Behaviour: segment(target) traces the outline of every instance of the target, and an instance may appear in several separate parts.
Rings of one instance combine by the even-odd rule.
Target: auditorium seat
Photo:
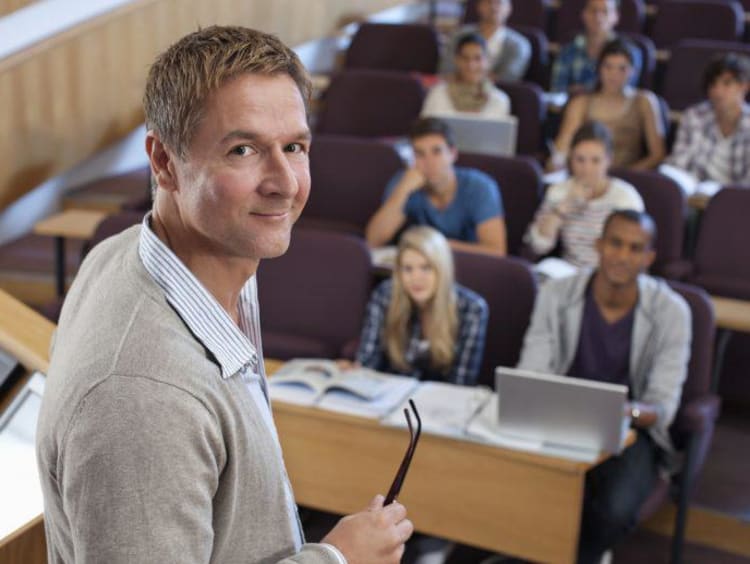
[[[349,135],[369,137],[393,137],[406,135],[413,121],[418,117],[422,107],[425,94],[422,84],[417,77],[405,73],[365,70],[347,70],[335,75],[323,97],[323,107],[319,115],[316,129],[316,133]]]
[[[518,25],[538,28],[542,30],[546,30],[549,5],[549,2],[545,0],[516,0],[513,4],[513,10],[507,24],[514,27]],[[476,7],[478,0],[467,0],[463,19],[464,23],[474,23],[478,21],[478,15]]]
[[[266,357],[286,360],[295,357],[339,358],[360,335],[365,307],[372,287],[370,254],[363,240],[352,235],[297,226],[293,231],[289,250],[280,257],[261,261],[258,271],[258,291],[264,352]]]
[[[404,166],[400,157],[393,147],[378,140],[327,135],[316,135],[310,154],[310,170],[312,185],[309,199],[300,220],[305,225],[338,230],[362,235],[367,222],[377,210],[382,202],[384,190],[391,177]]]
[[[512,257],[501,258],[477,253],[454,251],[456,281],[481,295],[488,302],[489,312],[485,350],[478,383],[494,388],[494,370],[497,365],[515,366],[518,361],[525,333],[530,320],[536,294],[536,284],[529,265],[526,261]]]
[[[671,56],[666,66],[665,74],[661,89],[661,93],[672,109],[681,111],[694,104],[698,103],[706,98],[703,88],[703,75],[705,69],[712,59],[721,54],[735,52],[750,57],[750,45],[744,43],[708,40],[685,40],[677,43],[671,50]]]
[[[711,198],[703,214],[697,238],[696,247],[692,263],[692,272],[688,275],[687,280],[706,289],[710,294],[745,300],[750,300],[750,253],[747,246],[750,241],[750,188],[744,187],[725,187]]]
[[[659,4],[650,35],[658,49],[665,49],[669,50],[681,39],[710,39],[728,41],[739,41],[744,30],[744,13],[740,4],[734,0],[672,0]]]
[[[620,178],[633,185],[642,197],[646,210],[653,218],[657,228],[656,251],[656,259],[651,270],[654,274],[668,278],[682,279],[690,269],[690,263],[682,258],[687,214],[687,205],[685,196],[681,188],[670,178],[653,171],[637,171],[621,169],[612,169],[611,175]]]
[[[456,165],[471,167],[481,170],[495,179],[500,188],[504,205],[508,253],[514,255],[519,255],[523,244],[523,237],[541,201],[543,192],[542,171],[537,161],[530,157],[503,157],[464,153],[460,153]]]
[[[518,25],[513,25],[512,28],[523,35],[529,42],[531,46],[531,58],[525,76],[523,77],[525,81],[532,82],[538,85],[543,89],[548,89],[550,67],[549,54],[549,42],[544,32],[540,29],[535,27]]]
[[[638,86],[647,89],[653,89],[654,75],[656,68],[656,49],[652,40],[645,35],[639,33],[629,32],[622,32],[621,35],[628,40],[640,51],[642,64],[639,79]]]
[[[680,405],[670,431],[674,444],[684,456],[682,470],[669,482],[660,478],[640,511],[639,521],[647,519],[672,496],[677,506],[672,541],[672,563],[679,563],[684,542],[686,518],[696,478],[704,463],[710,446],[720,409],[720,398],[710,391],[711,383],[712,354],[715,329],[714,314],[708,295],[700,288],[671,281],[670,285],[689,303],[692,319],[692,336],[687,377],[683,385]]]
[[[439,55],[439,45],[437,33],[432,26],[421,24],[394,24],[366,22],[360,25],[346,53],[345,64],[346,69],[366,69],[392,71],[413,72],[428,74],[436,74]]]
[[[511,105],[511,113],[518,118],[517,153],[522,155],[537,156],[544,150],[543,133],[543,127],[547,113],[546,105],[543,99],[543,92],[540,86],[534,83],[528,82],[499,81],[495,84],[508,95]]]

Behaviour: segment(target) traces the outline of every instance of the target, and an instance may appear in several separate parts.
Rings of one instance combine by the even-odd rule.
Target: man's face
[[[504,25],[512,11],[512,4],[510,0],[480,0],[477,4],[477,12],[480,22],[495,25]]]
[[[474,43],[465,43],[455,58],[455,63],[459,80],[469,84],[479,84],[487,75],[489,67],[489,62],[486,54],[481,45]]]
[[[588,0],[587,4],[582,13],[582,18],[587,34],[599,35],[608,33],[612,31],[618,22],[619,14],[614,0]]]
[[[411,140],[415,158],[415,167],[424,175],[428,187],[442,186],[452,175],[453,164],[457,155],[455,149],[450,147],[442,135],[431,133]]]
[[[736,111],[742,106],[748,91],[749,84],[737,80],[731,72],[724,72],[718,76],[710,86],[708,90],[708,97],[715,110],[719,112],[727,112]]]
[[[635,283],[637,276],[649,268],[655,257],[655,252],[652,247],[651,234],[638,223],[617,217],[611,221],[606,231],[597,242],[596,246],[599,256],[599,271],[606,281],[614,286],[627,286]]]
[[[173,158],[175,185],[173,195],[184,235],[194,251],[232,260],[236,258],[257,260],[282,255],[288,247],[292,225],[298,218],[308,198],[310,187],[308,153],[310,138],[303,99],[294,81],[286,75],[269,75],[244,74],[221,86],[207,101],[203,118],[193,137],[185,159]]]

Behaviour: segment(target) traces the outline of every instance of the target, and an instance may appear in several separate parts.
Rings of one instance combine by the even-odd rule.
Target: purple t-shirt
[[[594,299],[592,286],[590,283],[586,293],[584,310],[576,355],[566,375],[581,378],[630,386],[629,371],[629,361],[635,308],[631,309],[625,316],[613,323],[609,323],[602,315]]]

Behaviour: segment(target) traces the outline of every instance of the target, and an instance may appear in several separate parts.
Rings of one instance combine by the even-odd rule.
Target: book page
[[[339,376],[339,370],[334,361],[326,359],[295,359],[284,364],[268,381],[269,392],[271,399],[302,405],[312,405],[317,402],[331,384]]]
[[[370,373],[366,378],[362,375],[354,376],[350,379],[343,378],[323,395],[317,404],[319,408],[363,417],[379,419],[391,412],[408,398],[418,383],[416,379],[409,377],[379,373],[374,371],[369,371]],[[367,387],[372,386],[373,393],[369,399],[363,394],[363,384],[368,380]],[[358,394],[344,388],[346,384],[356,387]]]

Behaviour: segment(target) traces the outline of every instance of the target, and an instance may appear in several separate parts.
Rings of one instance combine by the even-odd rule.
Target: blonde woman
[[[476,383],[482,358],[488,315],[488,306],[481,296],[455,283],[452,253],[446,238],[435,229],[425,226],[411,227],[402,236],[399,243],[396,264],[392,278],[383,282],[375,289],[367,308],[357,359],[361,365],[383,371],[411,375],[422,380],[435,380],[467,385]]]

